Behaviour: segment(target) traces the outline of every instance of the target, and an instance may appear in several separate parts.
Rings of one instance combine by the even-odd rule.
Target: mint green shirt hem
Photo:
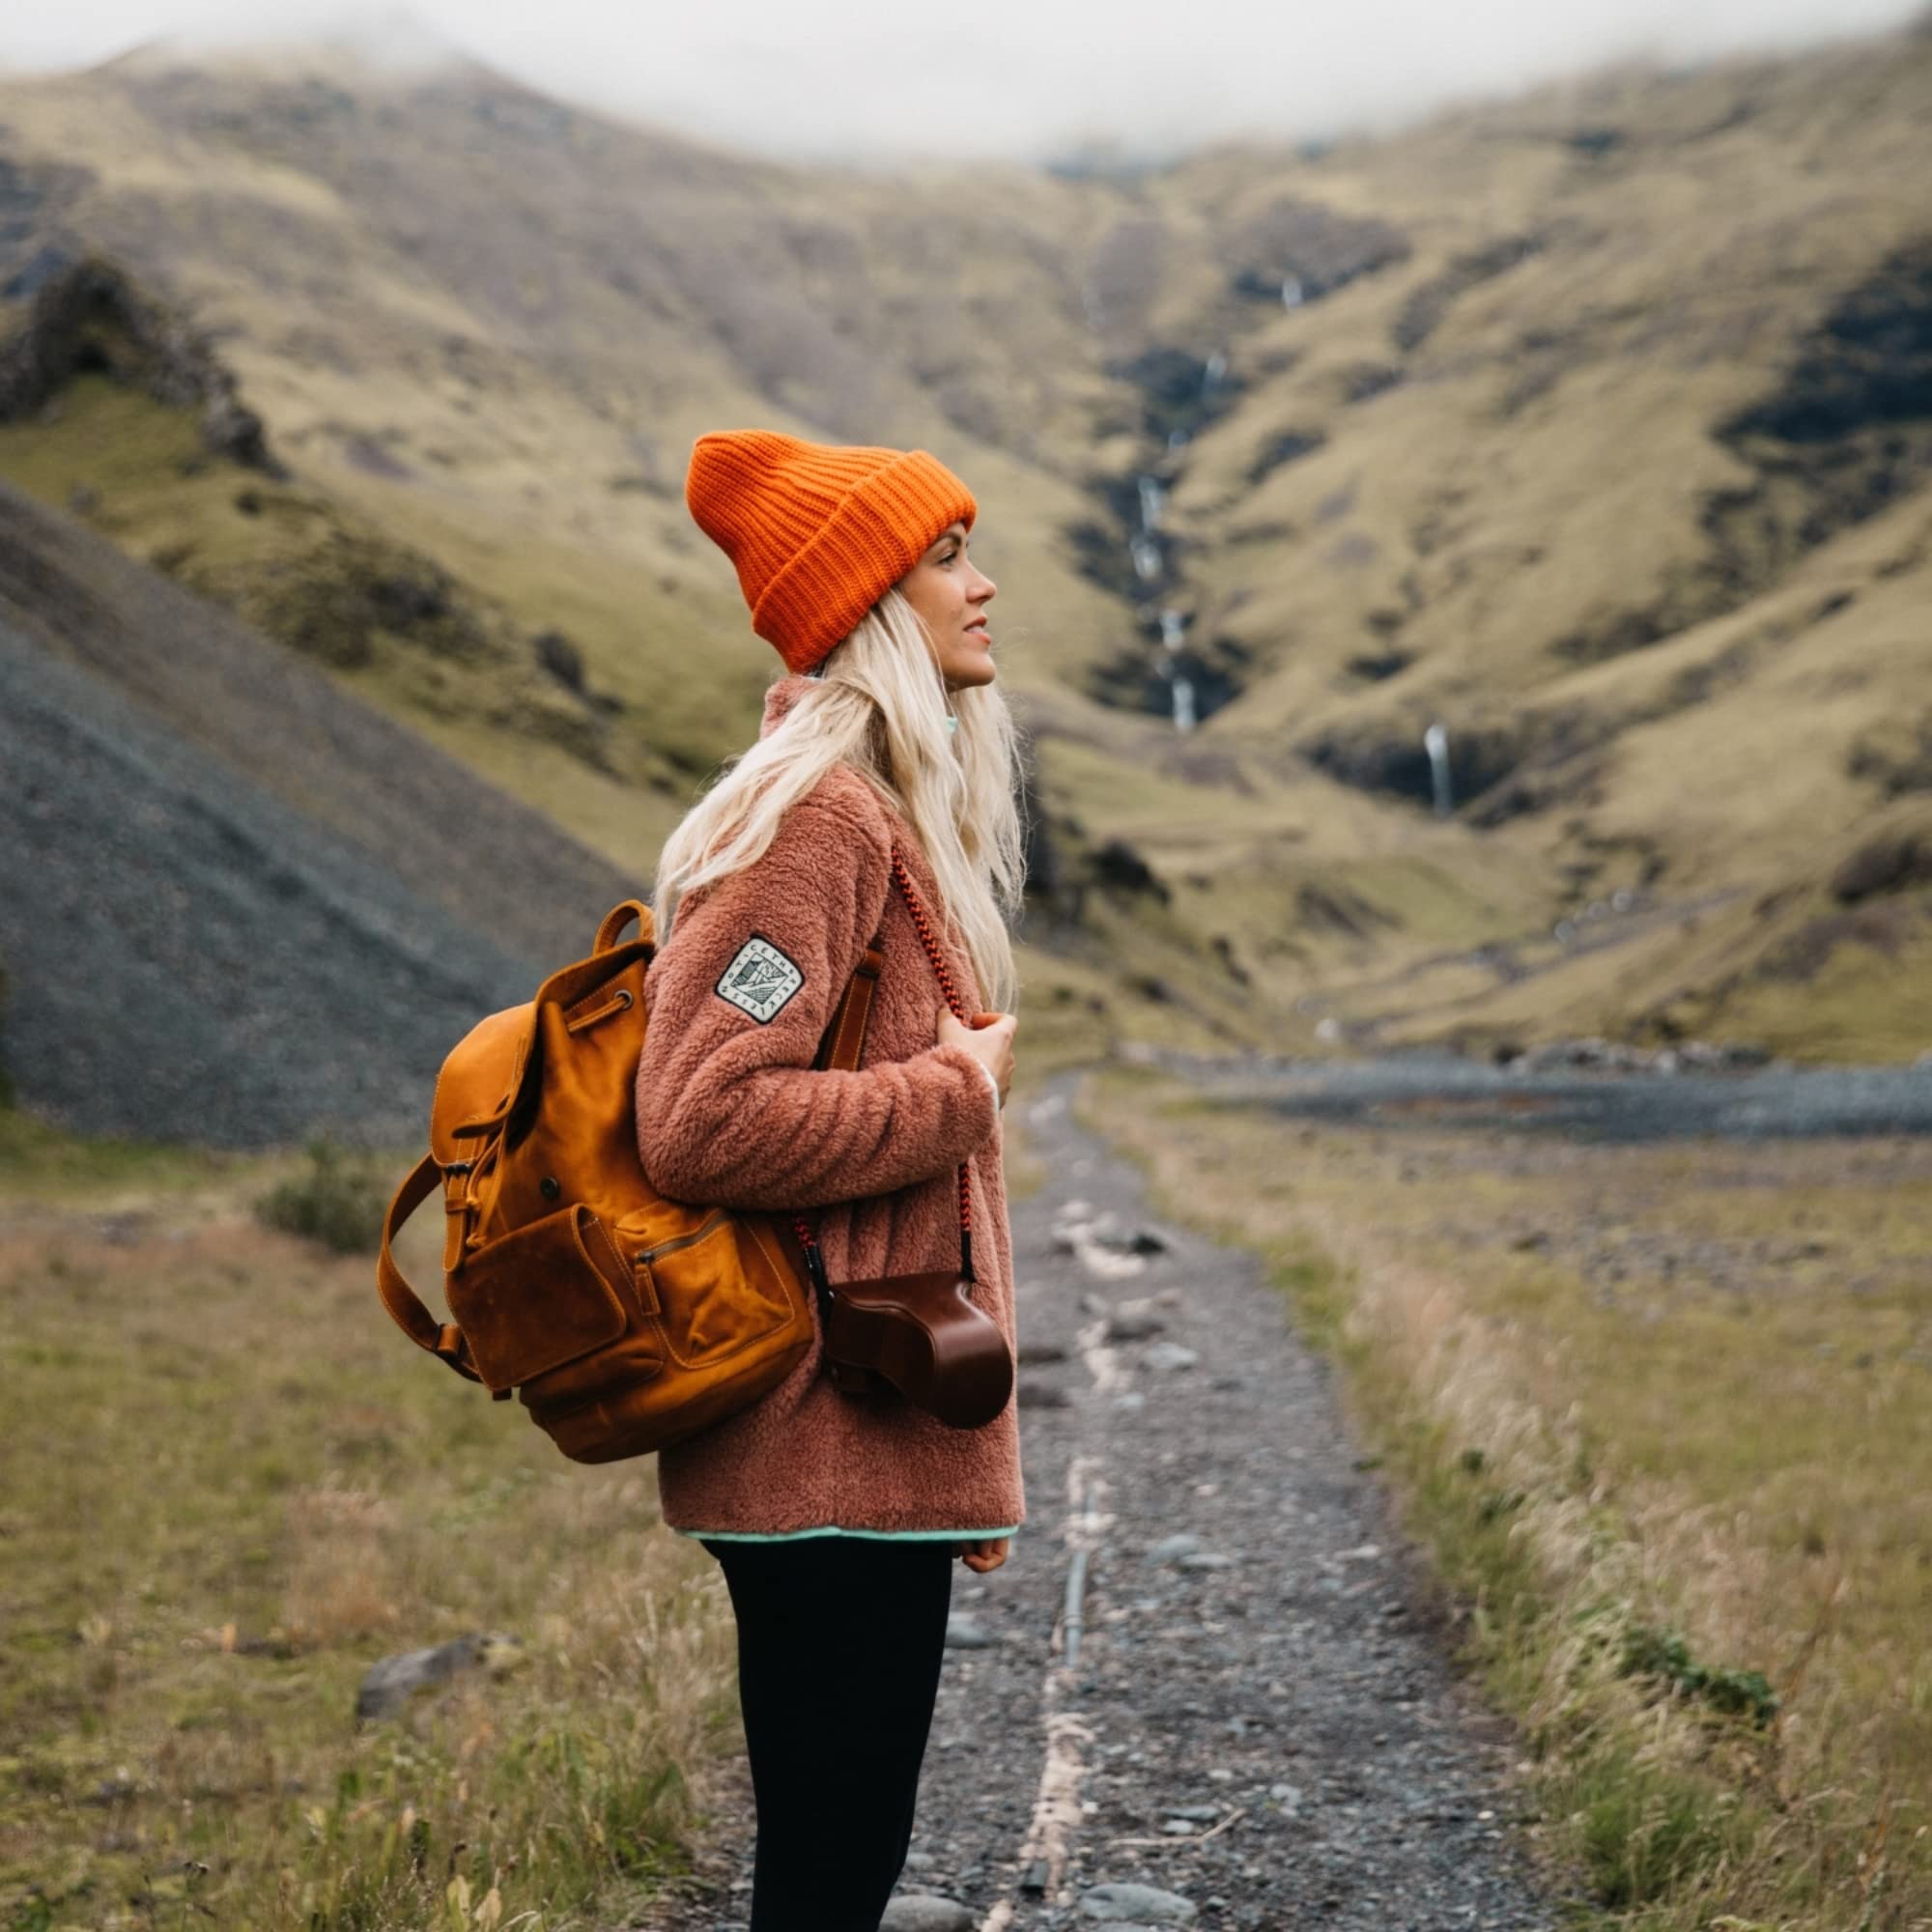
[[[974,1541],[1012,1537],[1018,1534],[1018,1524],[1005,1528],[910,1531],[890,1531],[825,1525],[791,1532],[768,1533],[696,1531],[675,1527],[675,1533],[696,1540],[762,1542],[789,1541],[827,1536],[848,1536],[883,1540],[952,1540]]]

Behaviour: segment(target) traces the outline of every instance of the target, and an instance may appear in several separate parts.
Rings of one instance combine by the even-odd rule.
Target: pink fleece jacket
[[[939,894],[910,828],[854,770],[839,766],[787,812],[767,854],[749,868],[687,897],[644,981],[650,1024],[639,1076],[639,1151],[652,1183],[671,1198],[752,1209],[811,1209],[833,1282],[954,1265],[959,1253],[955,1168],[971,1163],[978,1297],[1016,1344],[1009,1238],[996,1096],[979,1063],[960,1048],[934,1044],[942,993],[889,866],[895,843],[935,919]],[[815,1305],[813,1346],[786,1379],[754,1404],[658,1456],[662,1514],[673,1529],[777,1535],[828,1527],[880,1531],[987,1531],[1025,1520],[1015,1403],[981,1428],[956,1431],[896,1397],[841,1396],[823,1374]],[[885,954],[861,1067],[851,1072],[813,1069],[820,1038],[853,969],[876,933]],[[808,681],[788,676],[768,692],[763,731],[773,730]],[[980,999],[964,953],[950,948],[947,959],[970,1007]]]

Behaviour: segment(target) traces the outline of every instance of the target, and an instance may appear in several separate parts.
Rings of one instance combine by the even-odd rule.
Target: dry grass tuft
[[[319,1649],[383,1633],[398,1624],[405,1600],[395,1508],[369,1491],[327,1486],[298,1492],[289,1505],[289,1577],[283,1624],[291,1642],[302,1648]]]

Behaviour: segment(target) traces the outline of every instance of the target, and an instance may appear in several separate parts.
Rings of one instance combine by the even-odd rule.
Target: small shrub
[[[383,1175],[367,1157],[353,1155],[323,1137],[308,1144],[309,1169],[281,1182],[256,1203],[256,1215],[265,1225],[316,1240],[337,1253],[374,1253],[380,1245],[381,1228],[391,1191]]]
[[[1647,1675],[1662,1678],[1682,1691],[1730,1715],[1748,1716],[1759,1726],[1769,1723],[1780,1702],[1760,1671],[1706,1666],[1693,1660],[1681,1634],[1639,1625],[1632,1628],[1626,1638],[1622,1667],[1624,1675]]]

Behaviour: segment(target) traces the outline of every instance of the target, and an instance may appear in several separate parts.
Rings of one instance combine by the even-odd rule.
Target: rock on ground
[[[973,1932],[978,1917],[972,1910],[952,1899],[927,1893],[901,1893],[891,1902],[880,1923],[880,1932]]]
[[[1198,1911],[1191,1901],[1178,1894],[1139,1884],[1099,1885],[1082,1895],[1081,1910],[1084,1918],[1105,1922],[1124,1922],[1152,1926],[1181,1924],[1195,1919]]]
[[[370,1666],[358,1690],[355,1715],[364,1721],[397,1715],[416,1692],[440,1685],[479,1666],[498,1676],[515,1667],[524,1653],[520,1638],[507,1634],[472,1633],[437,1646],[423,1648],[384,1658]]]

